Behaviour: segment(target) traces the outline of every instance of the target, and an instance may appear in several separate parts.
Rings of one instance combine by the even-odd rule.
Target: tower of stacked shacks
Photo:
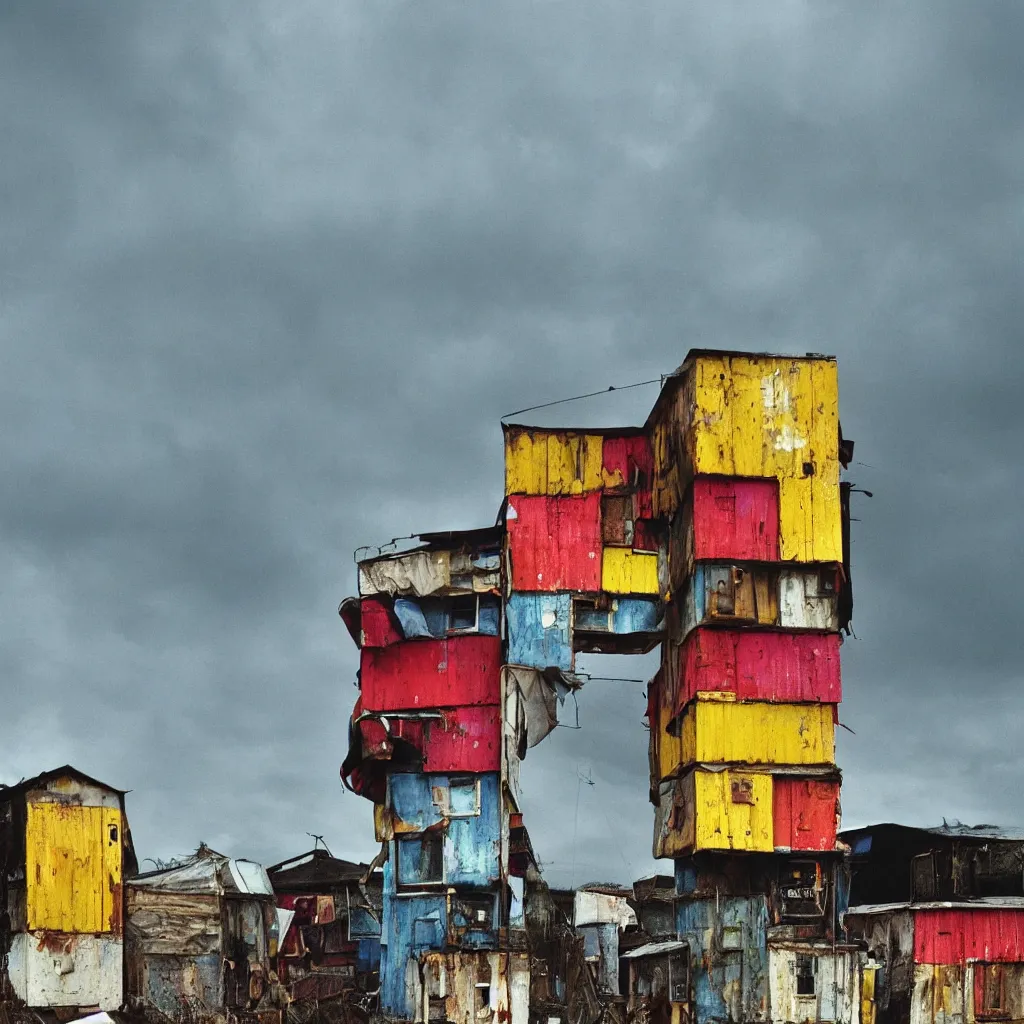
[[[847,890],[843,855],[836,846],[840,777],[833,752],[840,692],[839,647],[850,609],[846,503],[838,475],[846,450],[839,429],[835,359],[695,351],[666,381],[644,428],[580,430],[505,425],[505,498],[495,528],[418,536],[416,548],[358,553],[360,598],[342,602],[341,615],[361,649],[360,686],[343,775],[350,787],[372,800],[385,869],[381,1011],[395,1019],[532,1021],[521,868],[514,851],[522,826],[518,794],[519,760],[556,725],[558,700],[582,684],[574,665],[579,653],[646,653],[661,643],[661,668],[647,691],[655,856],[675,860],[678,941],[667,959],[673,1021],[855,1021],[859,1017],[858,956],[839,928]],[[638,957],[634,980],[647,977]]]

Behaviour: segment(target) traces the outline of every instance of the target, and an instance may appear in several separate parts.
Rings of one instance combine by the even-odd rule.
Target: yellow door
[[[51,930],[73,933],[121,932],[122,837],[122,816],[119,809],[32,801],[27,808],[26,843],[27,916],[29,930]]]

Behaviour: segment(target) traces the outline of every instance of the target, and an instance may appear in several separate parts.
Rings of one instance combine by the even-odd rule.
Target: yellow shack
[[[124,793],[67,765],[10,786],[0,786],[0,896],[7,918],[0,917],[0,953],[6,953],[8,987],[19,1000],[34,1008],[118,1009],[124,1001],[123,910],[123,877],[137,873],[137,865],[125,814]]]

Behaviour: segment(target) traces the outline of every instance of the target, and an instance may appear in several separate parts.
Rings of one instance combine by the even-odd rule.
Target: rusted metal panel
[[[835,950],[832,946],[795,943],[782,946],[769,946],[768,954],[771,1020],[780,1024],[858,1024],[860,1017],[860,957],[856,949]]]
[[[599,435],[571,431],[504,425],[505,451],[505,494],[510,495],[576,495],[600,489],[603,485],[602,466],[603,438]]]
[[[779,554],[781,561],[841,562],[842,553],[839,483],[839,440],[837,372],[835,360],[827,357],[801,358],[698,351],[689,356],[680,373],[668,380],[648,421],[654,451],[654,510],[658,516],[671,516],[681,506],[685,490],[694,476],[774,478],[779,482]]]
[[[685,589],[682,616],[675,638],[679,642],[696,627],[711,623],[742,626],[774,626],[789,629],[838,630],[837,598],[839,586],[838,571],[833,567],[806,569],[781,569],[762,566],[753,568],[717,563],[702,563],[697,565]]]
[[[422,1024],[432,1021],[474,1021],[483,1024],[529,1024],[530,965],[528,953],[462,952],[427,953],[421,954],[413,985],[415,1010],[414,1020]]]
[[[173,1020],[192,1019],[215,1012],[225,1004],[222,987],[223,957],[218,953],[203,955],[181,956],[143,954],[130,960],[128,973],[130,994],[138,999],[148,1008],[154,1008]]]
[[[910,1004],[910,1024],[966,1024],[970,1020],[969,1007],[966,996],[968,970],[962,965],[936,964],[916,964],[914,968],[913,987]]]
[[[471,635],[438,640],[415,640],[379,649],[368,648],[362,651],[360,677],[362,707],[366,711],[388,711],[490,704],[500,703],[501,640],[496,637]]]
[[[118,936],[122,931],[122,846],[123,816],[120,809],[114,807],[84,806],[79,803],[29,800],[27,804],[26,847],[27,919],[29,931],[48,930],[67,933],[112,933]]]
[[[766,899],[762,896],[737,897],[721,895],[710,899],[681,899],[677,906],[677,926],[679,939],[687,943],[691,951],[691,964],[696,1021],[743,1022],[763,1022],[769,1019],[767,932],[768,919]]]
[[[1024,909],[960,908],[916,910],[914,914],[914,961],[920,964],[963,964],[970,960],[1005,963],[1024,962]]]
[[[11,936],[11,944],[7,959],[7,974],[14,994],[30,1007],[43,1008],[94,1006],[105,1011],[118,1010],[124,1002],[123,981],[123,943],[120,934],[72,934],[48,931],[18,933]]]
[[[779,765],[833,765],[835,753],[833,706],[818,704],[793,705],[734,701],[724,694],[703,694],[685,709],[680,727],[682,766],[697,763],[724,763]]]
[[[601,494],[594,493],[570,497],[511,497],[507,509],[508,553],[511,566],[512,588],[517,591],[567,591],[598,592],[601,588]]]
[[[512,664],[542,669],[549,667],[571,670],[574,661],[570,627],[572,598],[570,594],[516,593],[510,595],[505,608],[508,637],[508,662]]]
[[[689,541],[684,560],[691,565],[694,560],[752,561],[779,561],[779,544],[778,481],[697,477],[693,483],[687,507],[683,511],[684,522],[688,523]]]
[[[773,781],[774,847],[785,849],[807,851],[823,851],[835,849],[839,812],[840,782],[831,780],[803,779],[778,775]]]
[[[606,488],[626,491],[631,495],[633,519],[652,519],[653,509],[651,487],[653,472],[653,456],[649,437],[645,434],[632,434],[623,436],[605,435],[603,443],[603,480]]]
[[[673,690],[675,711],[679,711],[701,691],[733,693],[738,699],[784,703],[819,702],[836,704],[841,701],[840,636],[829,633],[786,633],[774,631],[697,628],[681,646],[666,644],[664,651],[666,683]]]

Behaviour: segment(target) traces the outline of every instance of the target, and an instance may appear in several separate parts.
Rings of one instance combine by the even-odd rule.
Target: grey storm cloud
[[[370,806],[339,787],[358,658],[334,611],[355,585],[352,549],[418,531],[492,523],[502,490],[500,415],[517,408],[670,372],[693,346],[838,354],[844,431],[857,440],[855,526],[856,637],[845,644],[841,748],[845,821],[1020,820],[1024,765],[1016,735],[1024,700],[1018,627],[1024,300],[1021,296],[1024,8],[1014,4],[664,3],[259,2],[59,4],[44,1],[0,7],[0,454],[0,778],[9,782],[68,761],[124,789],[141,858],[180,855],[200,842],[272,862],[302,850],[321,832],[338,856],[373,855]],[[647,659],[587,659],[595,678],[580,695],[580,730],[560,729],[524,762],[525,811],[537,851],[556,883],[650,872],[643,682],[654,665]],[[536,413],[540,424],[641,423],[655,396],[651,386]]]

